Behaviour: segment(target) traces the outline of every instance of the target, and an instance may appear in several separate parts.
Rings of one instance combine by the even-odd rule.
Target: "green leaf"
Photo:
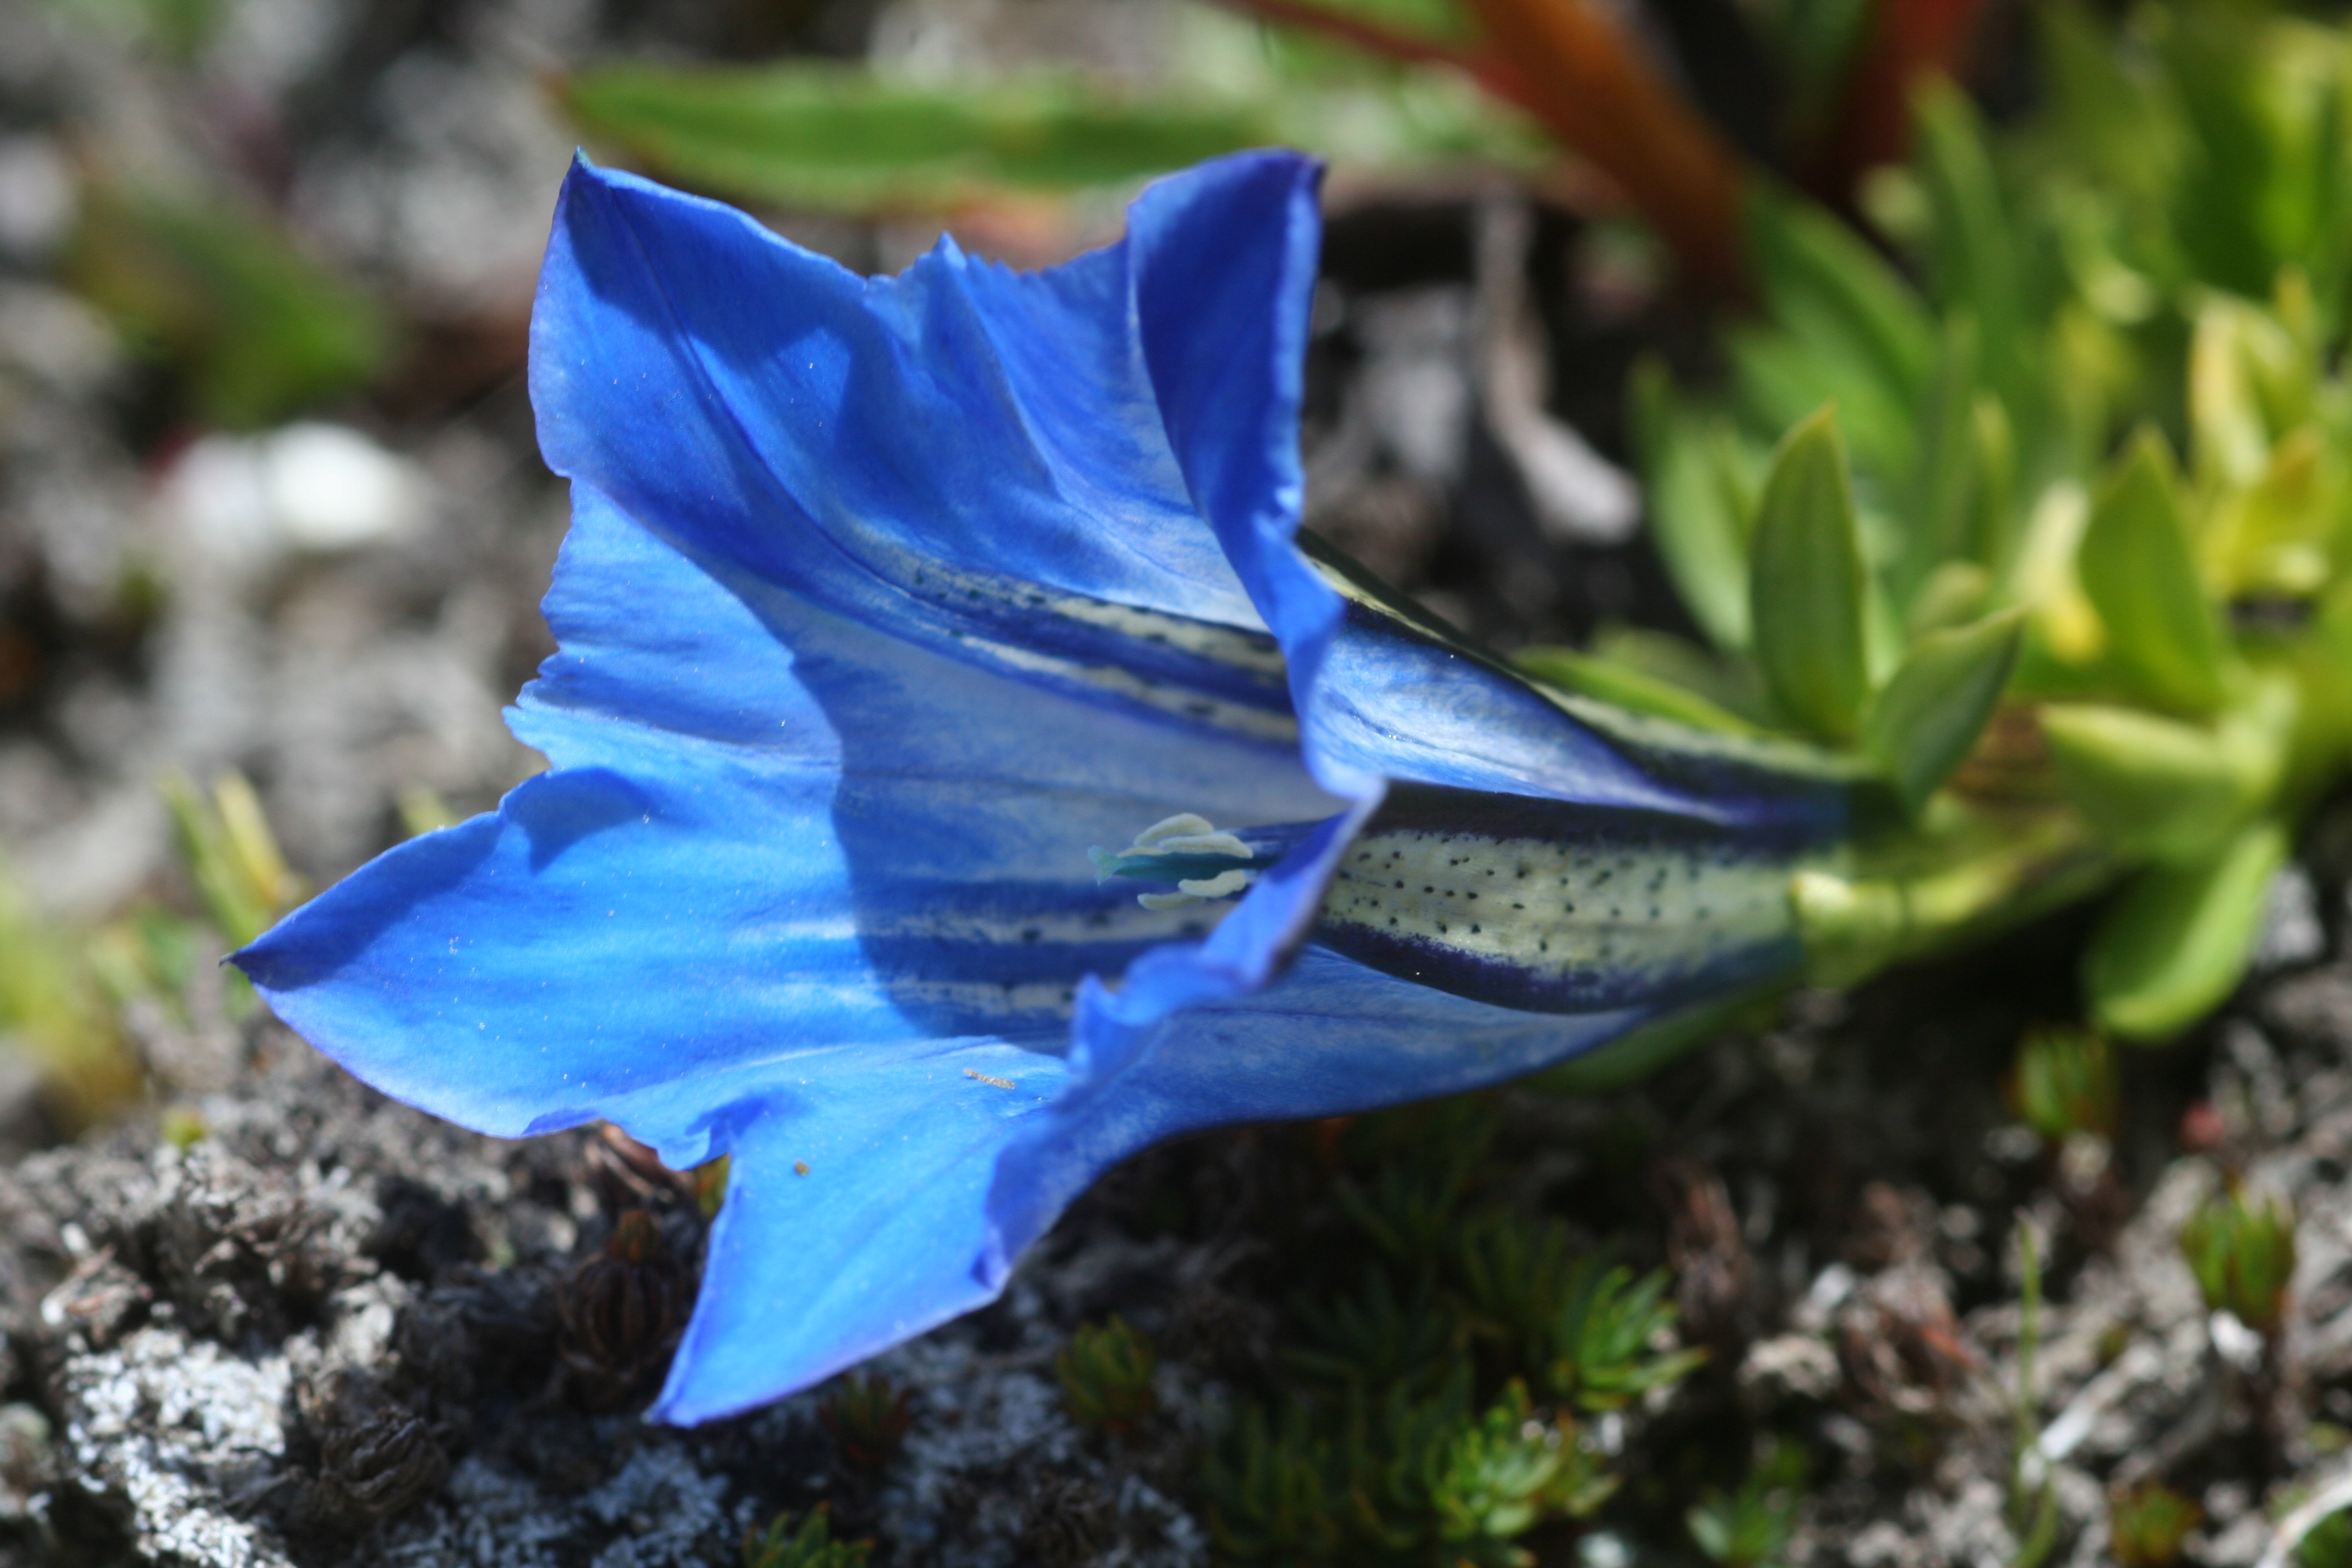
[[[2118,1091],[2112,1053],[2105,1037],[2095,1032],[2063,1026],[2029,1028],[2020,1042],[2011,1074],[2015,1108],[2021,1120],[2055,1146],[2078,1132],[2111,1139],[2115,1131]]]
[[[753,68],[699,68],[614,62],[577,70],[558,82],[559,100],[583,132],[614,145],[672,180],[735,198],[851,212],[950,206],[1003,190],[1058,192],[1125,183],[1276,138],[1269,117],[1249,103],[1128,100],[1090,89],[1072,78],[1043,78],[992,87],[929,87],[886,81],[858,68],[799,63]]]
[[[2051,703],[2038,712],[2054,770],[2068,799],[2112,845],[2126,853],[2180,864],[2203,858],[2246,819],[2277,775],[2277,755],[2263,756],[2254,737],[2242,727],[2224,728],[2184,722],[2132,709],[2089,704]]]
[[[1687,687],[1634,666],[1563,647],[1538,647],[1520,650],[1512,661],[1538,679],[1624,709],[1723,733],[1756,736],[1765,731]]]
[[[2253,298],[2267,292],[2279,263],[2293,193],[2285,188],[2294,159],[2265,79],[2260,37],[2267,7],[2206,5],[2168,7],[2160,41],[2167,77],[2184,115],[2194,155],[2188,159],[2178,188],[2175,228],[2197,278],[2211,285]]]
[[[1664,363],[1654,356],[1646,356],[1635,364],[1629,391],[1633,425],[1645,479],[1651,535],[1686,609],[1709,639],[1727,652],[1745,649],[1749,639],[1746,525],[1718,435],[1677,396]]]
[[[1774,328],[1734,325],[1724,336],[1743,425],[1757,428],[1783,431],[1825,404],[1835,404],[1856,465],[1866,474],[1899,477],[1908,472],[1916,445],[1916,408],[1911,400],[1890,395],[1850,364],[1821,352],[1808,338]]]
[[[1930,633],[1955,629],[1979,619],[1990,602],[1996,586],[1992,574],[1971,561],[1948,561],[1937,566],[1919,589],[1905,619],[1905,631],[1914,641]]]
[[[2179,111],[2147,72],[2131,68],[2128,51],[2119,48],[2113,26],[2092,17],[2080,0],[2046,0],[2035,8],[2042,64],[2053,122],[2066,147],[2096,172],[2102,183],[2142,200],[2159,199],[2174,179],[2189,146]]]
[[[1966,97],[1941,79],[1932,79],[1916,95],[1917,163],[1931,214],[1926,259],[1934,298],[1946,313],[1965,311],[1976,325],[1983,379],[2016,410],[2032,374],[2025,262],[1992,163],[1981,116]]]
[[[1752,263],[1770,314],[1786,321],[1819,326],[1838,337],[1856,359],[1872,364],[1891,392],[1916,392],[1929,372],[1937,352],[1935,323],[1912,284],[1852,226],[1811,201],[1784,189],[1760,185],[1749,195],[1747,215]]]
[[[2161,1039],[2189,1026],[2226,998],[2238,983],[2257,934],[2270,881],[2287,857],[2288,836],[2278,823],[2264,820],[2242,831],[2216,857],[2198,866],[2153,868],[2139,874],[2106,910],[2084,956],[2084,980],[2095,1019],[2113,1035],[2132,1040]]]
[[[2145,429],[2130,445],[2095,500],[2077,558],[2080,583],[2105,630],[2110,660],[2154,700],[2193,712],[2210,712],[2224,698],[2223,670],[2227,654],[2221,620],[2201,585],[2171,458],[2160,436]]]
[[[2006,570],[2014,552],[2019,531],[2014,510],[2017,458],[2015,437],[2005,405],[1990,393],[1979,393],[1972,404],[1971,436],[1973,448],[1971,509],[1965,554],[1993,571]]]
[[[228,428],[254,428],[275,423],[304,405],[362,384],[384,367],[393,346],[389,317],[375,300],[303,254],[269,215],[232,203],[185,204],[156,200],[100,186],[87,190],[79,226],[66,261],[67,280],[131,338],[176,363],[199,418]]]
[[[217,808],[184,774],[173,769],[159,779],[158,787],[173,822],[184,863],[208,915],[233,945],[250,943],[272,924],[276,913],[269,890],[257,884],[232,831]]]
[[[2207,510],[2200,555],[2232,598],[2309,598],[2326,587],[2330,574],[2332,549],[2341,527],[2345,498],[2341,463],[2317,426],[2305,426],[2289,433],[2267,452],[2263,471],[2244,489],[2215,499]]]
[[[1774,700],[1798,724],[1818,737],[1837,742],[1852,738],[1869,687],[1866,637],[1866,576],[1845,454],[1832,410],[1824,408],[1791,430],[1776,452],[1760,498],[1750,554],[1750,609],[1757,658]]]
[[[1872,704],[1863,728],[1863,746],[1885,768],[1906,803],[1916,810],[1950,774],[1966,757],[1999,700],[2015,660],[2021,635],[2024,610],[2013,608],[1958,629],[1934,632],[1920,638]]]
[[[2274,439],[2312,418],[2318,394],[2319,369],[2273,316],[2242,301],[2217,296],[2200,308],[2192,337],[2188,378],[2193,468],[2200,481],[2238,486],[2252,484],[2266,467]]]
[[[1956,313],[1948,320],[1934,373],[1925,387],[1913,486],[1916,500],[1897,564],[1896,598],[1907,605],[1915,591],[1940,563],[1956,560],[1982,560],[1975,535],[1979,448],[1977,431],[1977,342],[1973,322],[1963,313]]]
[[[6,1040],[10,1055],[37,1066],[53,1109],[77,1129],[128,1104],[140,1091],[144,1078],[136,1054],[127,1049],[114,1016],[77,948],[76,932],[60,925],[54,911],[43,908],[5,862],[0,862],[0,1040]]]
[[[1812,204],[1759,185],[1747,213],[1751,262],[1777,336],[1801,346],[1801,361],[1813,369],[1819,390],[1806,406],[1834,397],[1860,450],[1874,450],[1861,430],[1872,421],[1864,409],[1889,411],[1886,459],[1899,459],[1910,445],[1912,410],[1937,359],[1936,328],[1915,289],[1853,228]]]
[[[1748,12],[1749,26],[1760,26],[1775,60],[1778,92],[1790,122],[1787,146],[1811,147],[1842,106],[1857,56],[1875,16],[1871,0],[1803,0]]]

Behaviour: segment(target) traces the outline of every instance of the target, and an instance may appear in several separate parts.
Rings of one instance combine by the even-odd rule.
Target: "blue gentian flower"
[[[370,1084],[481,1132],[522,1137],[608,1119],[680,1168],[733,1156],[698,1304],[654,1414],[692,1423],[773,1400],[995,1297],[1015,1259],[1105,1167],[1159,1140],[1223,1123],[1344,1113],[1498,1081],[1680,1008],[1786,980],[1799,959],[1786,889],[1791,868],[1837,839],[1847,806],[1838,780],[1538,689],[1297,541],[1301,373],[1319,237],[1315,164],[1272,152],[1212,163],[1144,192],[1121,244],[1028,274],[938,247],[898,278],[861,279],[725,207],[580,163],[563,186],[533,318],[530,382],[546,460],[572,483],[573,520],[544,607],[561,646],[509,717],[551,764],[487,815],[393,848],[236,955],[280,1016]]]

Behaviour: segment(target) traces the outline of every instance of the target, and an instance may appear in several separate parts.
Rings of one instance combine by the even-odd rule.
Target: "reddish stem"
[[[1522,109],[1601,174],[1637,208],[1676,253],[1687,279],[1706,291],[1737,293],[1744,277],[1740,226],[1741,163],[1728,146],[1654,70],[1619,27],[1587,0],[1468,0],[1487,37],[1471,48],[1339,12],[1318,0],[1220,0],[1228,7],[1272,23],[1317,32],[1374,54],[1402,62],[1448,65],[1468,73],[1492,94]]]
[[[1465,72],[1496,96],[1533,112],[1532,97],[1525,81],[1509,62],[1485,50],[1475,50],[1425,35],[1395,28],[1337,10],[1315,0],[1217,0],[1218,4],[1270,24],[1318,33],[1360,50],[1402,63],[1445,65]]]
[[[1811,186],[1822,198],[1843,210],[1852,211],[1855,185],[1868,169],[1901,161],[1907,153],[1913,124],[1912,94],[1919,80],[1932,73],[1962,78],[1983,0],[1877,0],[1869,28],[1837,113],[1811,159]]]
[[[1686,279],[1705,290],[1737,294],[1744,279],[1741,215],[1744,165],[1729,146],[1646,62],[1625,34],[1590,0],[1468,0],[1485,26],[1495,58],[1514,61],[1533,99],[1528,107],[1559,140],[1609,176],[1675,252]]]

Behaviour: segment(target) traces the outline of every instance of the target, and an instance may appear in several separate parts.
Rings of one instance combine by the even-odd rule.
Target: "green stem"
[[[1846,876],[1821,870],[1801,871],[1791,882],[1791,898],[1806,952],[1808,979],[1821,986],[1851,987],[1891,963],[2023,922],[2095,890],[2124,868],[2074,813],[2053,811],[2019,823],[1979,825],[1995,830],[1956,835],[1944,855],[1877,875]]]

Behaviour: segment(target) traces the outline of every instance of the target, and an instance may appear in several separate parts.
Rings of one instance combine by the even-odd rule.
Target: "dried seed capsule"
[[[422,1418],[398,1407],[386,1407],[358,1421],[331,1428],[320,1441],[322,1500],[332,1514],[377,1520],[396,1514],[437,1489],[447,1474],[448,1459]]]
[[[692,1282],[651,1215],[642,1208],[624,1212],[601,1252],[580,1264],[565,1281],[559,1297],[563,1361],[578,1376],[593,1403],[616,1403],[646,1391],[665,1369],[680,1336],[692,1297]]]

